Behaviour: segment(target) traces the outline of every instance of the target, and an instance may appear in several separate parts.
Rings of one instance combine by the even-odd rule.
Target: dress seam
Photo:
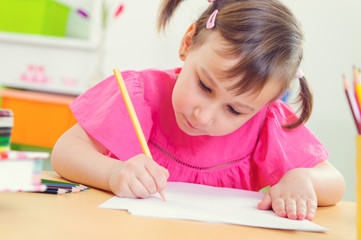
[[[224,168],[229,166],[234,165],[246,159],[253,154],[253,151],[239,158],[226,162],[210,166],[206,166],[204,167],[200,166],[192,165],[183,161],[169,152],[158,144],[151,140],[149,140],[149,144],[153,145],[157,150],[167,157],[175,162],[184,166],[190,168],[201,171],[214,170]]]

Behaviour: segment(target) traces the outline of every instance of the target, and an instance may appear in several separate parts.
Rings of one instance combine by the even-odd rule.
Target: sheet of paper
[[[258,192],[254,192],[228,188],[219,188],[195,184],[175,182],[169,182],[164,192],[167,200],[165,203],[158,194],[144,199],[134,199],[114,197],[98,206],[102,208],[126,210],[133,215],[164,218],[179,219],[225,223],[250,226],[267,228],[323,232],[329,230],[307,220],[292,220],[285,218],[278,217],[273,211],[263,211],[257,209],[257,205],[265,195]]]

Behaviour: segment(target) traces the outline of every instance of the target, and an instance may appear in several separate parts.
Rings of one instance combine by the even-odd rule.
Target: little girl
[[[77,98],[70,106],[78,122],[61,137],[53,148],[52,163],[54,170],[65,178],[112,192],[120,197],[143,198],[165,189],[167,181],[177,181],[257,191],[270,184],[269,189],[264,198],[258,205],[259,210],[273,209],[278,216],[294,219],[313,219],[317,207],[335,204],[341,199],[344,192],[344,178],[327,160],[328,156],[327,150],[304,125],[312,111],[312,94],[305,78],[298,70],[302,57],[302,32],[291,11],[277,0],[215,0],[186,32],[180,44],[179,57],[184,63],[183,67],[170,70],[149,69],[142,71],[126,71],[122,73],[124,79],[154,160],[143,154],[114,75],[109,77]],[[297,117],[291,107],[277,99],[285,93],[296,75],[301,89],[299,93],[300,113]],[[163,29],[182,0],[164,0],[159,15],[159,29]]]

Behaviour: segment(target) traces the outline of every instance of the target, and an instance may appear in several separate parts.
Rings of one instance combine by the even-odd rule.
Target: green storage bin
[[[53,0],[0,0],[0,31],[13,32],[47,35],[58,36],[65,36],[68,16],[70,9],[69,7]]]

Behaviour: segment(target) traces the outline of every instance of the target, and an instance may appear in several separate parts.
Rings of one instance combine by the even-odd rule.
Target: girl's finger
[[[146,169],[144,169],[144,170],[138,173],[137,176],[136,176],[139,181],[144,187],[147,190],[148,194],[154,194],[158,191],[157,188],[156,181],[155,183],[154,179]]]
[[[158,191],[162,191],[165,187],[167,182],[168,176],[165,174],[169,171],[165,172],[164,170],[166,170],[160,166],[155,162],[151,159],[145,163],[146,169],[148,171],[150,175],[153,179],[156,185],[156,187]]]
[[[136,198],[136,197],[130,189],[128,184],[127,183],[123,183],[117,190],[115,193],[118,197],[122,198],[126,197],[127,198]]]
[[[277,198],[279,199],[272,200],[272,208],[277,215],[281,217],[285,217],[287,216],[286,207],[285,201],[281,198]]]
[[[148,191],[142,183],[136,178],[134,178],[130,181],[129,186],[130,190],[134,197],[137,198],[145,198],[149,196],[150,195]]]
[[[288,199],[285,203],[285,207],[287,215],[288,218],[294,220],[298,219],[297,218],[296,210],[297,208],[296,201],[293,199]]]
[[[272,201],[270,196],[268,192],[267,192],[261,202],[258,203],[258,209],[263,210],[267,210],[271,209],[272,205]]]
[[[302,200],[298,200],[297,203],[297,219],[302,220],[306,218],[307,210],[307,208],[306,201]]]
[[[307,208],[306,219],[311,221],[315,216],[316,211],[317,207],[317,205],[316,201],[313,201],[311,200],[307,202]]]
[[[167,180],[169,177],[169,171],[165,168],[161,166],[160,166],[162,170],[166,177]]]

